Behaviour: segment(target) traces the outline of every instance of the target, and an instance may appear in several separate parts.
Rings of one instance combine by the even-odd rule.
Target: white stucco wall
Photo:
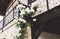
[[[33,4],[32,2],[32,6],[33,6],[37,4],[40,6],[37,7],[39,7],[37,13],[36,11],[35,16],[40,14],[46,11],[47,11],[47,9],[46,0],[36,0]],[[60,0],[48,0],[49,4],[49,9],[51,9],[59,5],[60,5]],[[35,4],[35,3],[36,3],[36,4]]]
[[[51,9],[56,6],[60,5],[60,0],[48,0],[49,2],[49,8]]]
[[[46,32],[42,32],[38,39],[60,39],[60,35],[49,33]]]
[[[12,22],[8,25],[3,30],[5,30],[4,32],[0,33],[0,39],[6,38],[6,39],[13,39],[13,36],[19,32],[17,32],[17,28],[15,27],[15,25],[13,25],[13,26],[7,29],[7,27],[11,26],[15,21]],[[36,0],[34,3],[32,3],[32,6],[35,5],[36,2],[39,6],[38,6],[39,8],[38,8],[38,11],[35,13],[35,16],[44,12],[47,11],[46,0]],[[53,38],[53,39],[57,39],[58,38],[59,39],[60,37],[59,35],[51,34],[50,33],[46,33],[44,32],[41,34],[41,36],[39,37],[39,39],[45,39],[46,38],[46,39],[52,39]],[[49,8],[52,9],[54,7],[60,5],[60,0],[49,0]],[[21,0],[21,3],[26,4],[27,5],[27,0],[24,0],[23,1]],[[12,9],[12,7],[6,12],[6,16],[8,13]],[[16,4],[13,5],[13,8]],[[7,30],[5,30],[6,28]],[[54,37],[54,36],[56,36]],[[41,12],[40,11],[41,11]],[[29,30],[28,30],[29,31]],[[56,38],[55,38],[56,37]]]
[[[0,39],[6,38],[7,39],[14,39],[14,35],[15,37],[18,33],[18,29],[14,23],[18,21],[16,19],[14,20],[5,27],[4,28],[2,34],[0,31]]]
[[[24,1],[20,0],[20,2],[26,5],[28,4],[28,0],[22,0]]]

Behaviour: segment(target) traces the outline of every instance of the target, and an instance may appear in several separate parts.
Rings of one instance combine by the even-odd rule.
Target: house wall
[[[49,33],[46,32],[42,32],[38,39],[60,39],[60,35]]]
[[[5,27],[4,26],[3,32],[0,32],[0,39],[6,38],[7,39],[14,39],[14,35],[15,37],[18,33],[18,29],[17,29],[15,24],[14,23],[18,21],[16,19],[14,20]]]
[[[18,30],[15,25],[13,25],[17,21],[16,19],[12,21],[11,23],[8,24],[8,25],[3,29],[4,30],[4,32],[0,33],[0,39],[6,38],[6,39],[13,39],[13,37],[18,33],[17,31]],[[35,5],[36,2],[39,6],[38,6],[39,8],[38,8],[38,11],[35,14],[34,16],[38,15],[38,14],[40,14],[44,12],[47,11],[47,5],[46,5],[46,0],[37,0],[34,3],[32,3],[32,6]],[[59,2],[60,2],[60,0],[49,0],[49,9],[52,9],[53,7],[58,6],[60,4]],[[55,34],[45,33],[44,31],[43,34],[41,35],[41,37],[39,37],[39,39],[42,39],[42,38],[44,39],[47,38],[46,36],[48,36],[49,39],[51,38],[52,39],[53,36],[55,36],[56,37]],[[16,3],[18,3],[17,1],[14,3],[14,5],[10,7],[10,9],[6,12],[6,16],[8,14],[8,12],[10,12],[14,6],[16,5]],[[27,6],[28,0],[24,0],[22,1],[22,0],[20,0],[21,1],[21,3],[26,4]],[[31,39],[31,37],[30,37],[31,35],[30,35],[30,32],[27,33],[30,35],[29,37],[29,39]],[[28,29],[28,31],[31,29]],[[57,37],[59,39],[59,37]],[[10,27],[10,26],[12,26]],[[9,28],[8,27],[9,27]],[[8,28],[8,29],[7,28]],[[51,36],[52,36],[52,37]]]
[[[17,18],[12,21],[8,25],[5,26],[2,33],[2,29],[0,33],[0,39],[4,39],[5,37],[6,39],[14,39],[14,36],[16,36],[18,34],[18,28],[17,28],[15,23],[17,22],[18,19]],[[6,15],[8,15],[10,11],[16,6],[16,4],[18,4],[18,1],[16,0],[13,5],[10,7],[11,3],[7,9]],[[28,34],[28,38],[25,38],[25,39],[31,39],[31,29],[26,30],[29,32],[27,33]],[[9,22],[10,18],[12,18],[12,16],[9,16],[7,17],[8,19],[5,19],[6,21],[5,22]],[[25,3],[24,3],[25,4]],[[9,8],[10,8],[10,9]],[[14,13],[15,14],[15,13]],[[6,23],[5,23],[6,24]]]
[[[3,33],[1,29],[0,32],[0,39],[5,39],[3,38],[10,39],[14,39],[14,35],[15,37],[18,33],[18,28],[16,28],[16,24],[15,24],[17,21],[17,19],[14,19],[14,20],[9,23],[9,24],[4,27],[3,31]],[[10,3],[9,7],[6,9],[8,9],[6,13],[7,16],[9,13],[16,5],[18,3],[17,0],[13,3],[12,7]],[[9,18],[12,18],[12,16],[9,16],[7,17],[8,19],[4,19],[7,20],[5,22],[10,22],[8,21],[12,19],[9,19]],[[11,15],[14,15],[12,13],[14,12],[12,12]],[[11,6],[11,7],[10,8],[10,6]],[[5,24],[6,24],[7,23],[5,23]]]
[[[47,11],[47,5],[46,0],[37,0],[33,3],[32,4],[33,7],[35,5],[38,4],[38,8],[39,6],[37,13],[36,11],[35,16],[40,14],[46,11]],[[60,5],[60,0],[48,0],[49,9],[51,9],[55,7],[56,6]],[[37,4],[35,4],[35,3],[36,3]]]

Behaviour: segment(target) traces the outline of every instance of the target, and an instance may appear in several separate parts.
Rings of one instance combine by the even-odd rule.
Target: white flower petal
[[[20,24],[20,22],[17,23]]]
[[[18,10],[23,10],[21,9],[26,7],[25,6],[24,7],[21,3],[20,5],[16,6],[20,9]]]
[[[26,23],[26,20],[25,20],[21,18],[18,20],[21,21],[24,23]]]
[[[35,19],[32,20],[35,21],[36,21],[36,17]]]
[[[22,29],[19,27],[18,31],[20,31]]]
[[[21,12],[20,15],[26,14],[25,13],[25,12]]]
[[[25,10],[23,10],[25,9],[21,10],[20,16],[21,15],[25,14]]]
[[[29,27],[26,28],[29,29]]]
[[[22,34],[20,33],[17,35],[20,36]]]
[[[26,23],[26,20],[23,20],[23,23]]]
[[[24,17],[22,14],[21,17]]]
[[[29,8],[26,8],[25,11],[27,11],[29,13],[30,12]]]
[[[19,17],[19,21],[22,21],[24,19],[20,18]]]
[[[31,12],[35,12],[32,8],[30,11]]]

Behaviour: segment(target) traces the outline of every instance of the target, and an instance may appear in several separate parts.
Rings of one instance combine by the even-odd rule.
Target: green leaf
[[[20,26],[21,28],[25,28],[26,27],[26,23],[20,22]]]
[[[18,29],[20,25],[20,23],[19,25],[17,21],[16,26]]]
[[[36,6],[33,7],[33,8],[36,13],[38,7]]]

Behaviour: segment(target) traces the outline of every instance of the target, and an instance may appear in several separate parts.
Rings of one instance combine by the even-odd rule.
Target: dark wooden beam
[[[1,15],[5,15],[6,11],[7,8],[9,4],[12,0],[0,0],[1,4],[0,2],[0,9],[2,13]]]
[[[0,4],[3,4],[5,0],[0,0]]]
[[[34,18],[37,19],[34,23],[32,20],[32,39],[37,39],[40,35],[42,31],[50,32],[51,33],[60,34],[60,5],[58,6],[57,6],[52,9],[41,14],[33,18],[34,20]]]

